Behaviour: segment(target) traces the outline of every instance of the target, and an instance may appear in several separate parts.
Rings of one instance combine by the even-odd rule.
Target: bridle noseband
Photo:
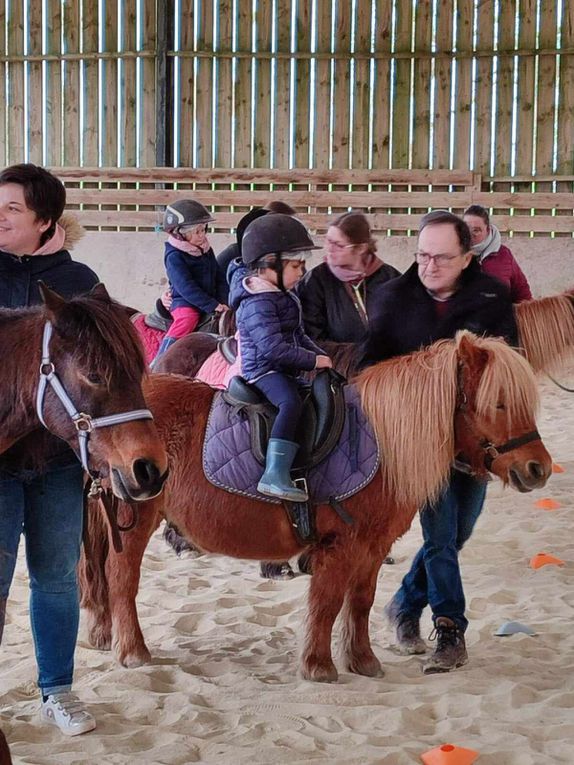
[[[93,418],[88,414],[78,411],[68,395],[56,373],[54,364],[50,361],[49,345],[53,330],[51,322],[47,321],[44,326],[42,345],[42,358],[40,368],[40,377],[36,400],[36,410],[40,422],[48,429],[43,414],[44,399],[48,384],[49,384],[77,428],[81,462],[86,472],[93,476],[89,468],[89,461],[88,444],[90,433],[97,428],[121,424],[137,420],[153,420],[153,416],[150,410],[146,409],[134,410],[122,413]]]
[[[484,466],[490,473],[493,462],[500,456],[529,443],[538,440],[542,440],[537,428],[520,436],[508,440],[500,445],[496,445],[487,439],[483,438],[479,438],[479,445],[484,452]],[[460,371],[459,369],[458,382],[457,401],[456,410],[461,412],[466,425],[470,431],[476,433],[474,422],[468,414],[466,395],[462,387]]]

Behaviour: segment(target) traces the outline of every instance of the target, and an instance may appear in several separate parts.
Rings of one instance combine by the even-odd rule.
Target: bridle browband
[[[496,445],[487,439],[483,438],[479,438],[479,445],[485,453],[484,456],[484,466],[490,473],[493,462],[500,456],[522,446],[537,440],[542,440],[537,428],[520,436],[508,440],[500,445]],[[456,410],[460,411],[467,426],[471,432],[477,433],[474,424],[468,414],[466,394],[462,388],[461,380],[460,367],[459,369],[457,388],[457,401]]]
[[[89,468],[89,461],[88,444],[90,433],[97,428],[127,423],[131,421],[147,419],[153,420],[153,416],[150,410],[142,409],[111,415],[93,418],[88,414],[78,411],[68,395],[56,373],[54,363],[50,360],[49,345],[53,330],[51,322],[46,320],[43,331],[42,348],[42,355],[39,384],[36,399],[36,412],[41,423],[48,429],[43,415],[44,397],[49,384],[75,425],[78,435],[81,462],[84,469],[87,473],[94,477]]]

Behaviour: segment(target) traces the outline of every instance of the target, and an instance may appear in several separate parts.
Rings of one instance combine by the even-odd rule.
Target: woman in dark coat
[[[342,215],[331,224],[325,238],[325,261],[310,271],[298,286],[298,293],[302,303],[305,329],[309,336],[318,342],[329,341],[339,343],[358,343],[365,339],[369,317],[376,305],[381,286],[401,273],[392,266],[383,262],[376,254],[377,247],[367,219],[362,212],[353,211]]]

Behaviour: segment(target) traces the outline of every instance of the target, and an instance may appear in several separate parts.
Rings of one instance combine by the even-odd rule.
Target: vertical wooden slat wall
[[[7,28],[8,43],[7,48],[9,57],[12,55],[20,59],[8,63],[8,106],[7,110],[8,134],[8,144],[7,161],[11,163],[20,161],[25,153],[25,136],[26,130],[24,104],[24,84],[25,80],[24,63],[21,59],[24,52],[24,14],[23,3],[27,0],[16,0],[10,3]]]
[[[0,99],[0,150],[3,163],[30,161],[51,165],[154,166],[157,135],[168,130],[174,165],[212,167],[401,169],[405,168],[470,169],[489,179],[483,189],[529,191],[524,175],[574,175],[574,0],[233,0],[98,0],[0,0],[1,49],[7,99]],[[158,13],[173,8],[167,64],[177,75],[167,118],[156,124],[157,74]]]
[[[7,126],[6,117],[7,107],[6,100],[3,96],[0,100],[0,162],[3,166],[7,159],[6,153],[8,146]],[[6,26],[6,10],[4,2],[0,2],[0,52],[5,58],[7,53]],[[5,83],[7,78],[8,65],[4,59],[0,68],[0,76],[3,76]]]
[[[465,169],[469,167],[471,147],[471,123],[473,96],[473,60],[467,56],[457,60],[454,104],[455,114],[455,133],[453,151],[453,168],[460,169]],[[456,50],[465,52],[472,51],[474,26],[473,21],[474,0],[457,0],[456,7]]]

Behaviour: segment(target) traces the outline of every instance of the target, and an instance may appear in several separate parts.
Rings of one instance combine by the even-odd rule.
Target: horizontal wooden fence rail
[[[274,200],[286,202],[296,209],[298,215],[314,232],[323,233],[333,217],[351,208],[366,212],[374,232],[401,234],[416,232],[422,214],[433,209],[449,209],[459,214],[470,204],[480,204],[492,212],[492,219],[503,233],[524,235],[539,234],[573,235],[574,231],[574,178],[570,176],[483,178],[477,173],[452,170],[409,170],[383,171],[295,169],[291,170],[162,168],[103,168],[57,167],[52,169],[66,184],[68,207],[87,229],[118,230],[156,230],[160,227],[165,207],[171,201],[191,197],[210,208],[216,219],[213,225],[214,231],[230,231],[251,206],[262,206]]]

